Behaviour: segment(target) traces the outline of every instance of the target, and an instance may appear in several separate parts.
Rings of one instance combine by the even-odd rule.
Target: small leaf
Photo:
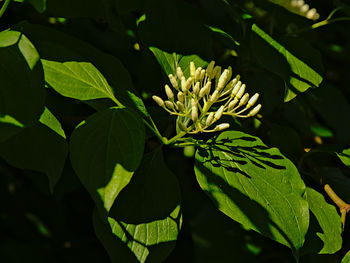
[[[302,246],[308,226],[308,205],[302,196],[305,190],[305,186],[295,166],[275,148],[269,148],[257,138],[238,131],[228,131],[222,133],[215,139],[209,141],[198,149],[196,155],[195,171],[197,179],[201,187],[212,199],[218,208],[227,215],[245,226],[254,230],[274,240],[290,247],[294,252]]]
[[[172,74],[176,77],[176,69],[177,67],[181,67],[185,77],[189,77],[190,75],[190,63],[192,60],[195,64],[196,68],[199,67],[205,68],[206,67],[208,63],[196,55],[188,55],[184,56],[180,54],[173,53],[171,54],[161,50],[155,47],[150,47],[150,49],[153,53],[163,70],[166,75]]]
[[[110,209],[116,197],[119,193],[129,182],[133,174],[141,162],[144,148],[145,133],[142,120],[138,115],[127,109],[114,107],[95,113],[77,127],[72,134],[70,148],[72,165],[80,180],[87,189],[97,205],[101,215],[105,215]]]
[[[336,209],[333,205],[328,204],[325,200],[322,194],[319,193],[311,188],[307,187],[306,192],[306,198],[309,204],[309,207],[314,217],[311,217],[310,227],[306,237],[306,241],[302,251],[309,252],[316,252],[320,254],[332,254],[336,252],[341,248],[342,244],[342,238],[341,236],[342,232],[341,221]],[[316,218],[315,222],[313,222],[312,218]],[[318,228],[312,225],[315,224]]]
[[[322,81],[322,76],[313,68],[297,57],[261,29],[255,24],[252,27],[252,34],[251,43],[253,43],[252,49],[256,58],[261,64],[264,67],[278,75],[286,82],[287,89],[285,97],[285,102],[292,100],[299,92],[304,92],[311,87],[318,87]]]
[[[24,125],[12,117],[8,115],[3,115],[5,116],[0,116],[0,143],[7,140],[7,139],[20,132],[24,126]]]
[[[344,164],[350,168],[350,148],[348,149],[346,149],[341,152],[342,153],[337,153],[337,155]]]
[[[106,80],[103,76],[91,63],[85,62],[65,62],[63,63],[54,61],[42,60],[45,74],[45,79],[48,84],[59,93],[64,96],[82,100],[88,100],[104,98],[108,98],[115,100],[113,93]]]
[[[48,109],[45,110],[38,123],[33,126],[25,128],[20,132],[9,139],[0,145],[0,156],[10,164],[21,169],[27,169],[45,173],[49,179],[50,190],[53,191],[55,185],[59,179],[62,173],[68,151],[68,145],[63,131],[57,119],[52,115]]]
[[[27,125],[32,124],[38,120],[44,108],[44,78],[43,71],[38,52],[28,38],[21,33],[16,31],[4,31],[0,33],[0,77],[1,81],[0,90],[0,115],[8,115],[15,119],[20,123]]]

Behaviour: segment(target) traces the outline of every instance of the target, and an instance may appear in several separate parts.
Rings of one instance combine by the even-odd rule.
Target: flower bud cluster
[[[229,128],[229,123],[223,123],[213,126],[214,123],[218,122],[223,115],[244,118],[255,116],[261,108],[261,104],[255,105],[259,96],[258,92],[252,96],[245,92],[247,86],[241,82],[239,74],[232,78],[232,69],[230,66],[222,71],[222,67],[215,65],[215,61],[211,61],[205,70],[200,67],[196,68],[194,62],[190,62],[190,76],[186,79],[181,68],[177,68],[175,77],[173,74],[168,75],[171,85],[165,84],[165,91],[167,98],[165,101],[161,98],[157,96],[152,97],[157,104],[172,115],[178,115],[177,124],[179,129],[188,133],[193,134],[201,132],[214,132],[223,130]]]
[[[319,14],[315,8],[311,8],[310,10],[310,6],[303,1],[305,0],[291,0],[289,6],[292,10],[301,15],[311,20],[315,20],[319,19],[320,15]]]

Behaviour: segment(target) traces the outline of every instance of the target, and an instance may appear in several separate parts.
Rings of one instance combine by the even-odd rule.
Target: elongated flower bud
[[[225,86],[228,80],[229,70],[225,69],[223,73],[221,75],[218,81],[217,89],[220,90]]]
[[[237,94],[241,87],[242,83],[243,82],[239,81],[238,82],[233,89],[231,94],[231,98],[233,98]]]
[[[181,78],[181,88],[183,92],[187,91],[183,88],[186,87],[186,80],[184,76]]]
[[[200,77],[201,78],[198,80],[202,82],[205,76],[206,71],[203,69],[202,69],[200,73]]]
[[[209,77],[211,76],[215,63],[215,61],[211,61],[208,65],[206,69],[206,72]]]
[[[174,111],[174,106],[173,102],[172,102],[168,100],[164,102],[166,103],[165,104],[167,108]]]
[[[228,111],[231,111],[237,104],[239,100],[235,97],[229,104],[228,107]]]
[[[177,101],[177,104],[176,102],[178,108],[180,112],[185,112],[185,108],[183,103],[179,101]]]
[[[240,89],[236,95],[236,96],[239,100],[243,95],[244,94],[246,85],[244,84],[243,84]]]
[[[179,79],[182,79],[184,77],[181,67],[177,67],[177,71],[176,72]]]
[[[230,66],[229,65],[228,70],[227,80],[230,80],[232,76],[232,67]]]
[[[184,123],[179,120],[177,122],[180,129],[183,131],[187,132],[188,130],[188,129]]]
[[[230,127],[230,124],[228,123],[224,123],[217,125],[214,129],[214,131],[221,131]]]
[[[191,77],[193,77],[194,79],[196,69],[195,65],[193,61],[191,61],[190,64],[190,73]]]
[[[191,85],[193,80],[192,77],[190,77],[186,80],[185,85],[186,86],[182,87],[183,91],[186,91],[190,89]]]
[[[197,103],[193,98],[191,101],[191,118],[193,122],[196,122],[198,119],[198,108]]]
[[[181,101],[179,102],[184,103],[184,96],[183,92],[179,91],[181,92],[178,92],[177,97],[178,101]]]
[[[259,104],[255,107],[249,112],[248,117],[251,117],[256,115],[260,110],[262,106],[260,105],[262,104]]]
[[[214,118],[214,112],[210,112],[206,120],[206,126],[210,126],[213,122]]]
[[[174,88],[177,89],[178,87],[178,83],[175,77],[171,74],[168,75],[168,76],[171,83]]]
[[[218,80],[221,74],[221,70],[222,70],[221,66],[216,66],[213,71],[213,78],[216,78]]]
[[[211,103],[215,103],[219,97],[219,91],[217,90],[216,89],[212,95],[211,94],[210,101]]]
[[[239,107],[243,106],[244,105],[248,102],[249,98],[249,94],[248,93],[244,94],[244,95],[241,99],[239,103]]]
[[[202,68],[200,67],[196,69],[194,76],[194,80],[196,81],[200,81],[201,72]]]
[[[165,105],[163,100],[159,97],[154,95],[153,97],[152,95],[152,99],[161,107],[164,107]]]
[[[224,109],[224,106],[223,105],[221,106],[220,107],[216,112],[214,116],[214,119],[217,120],[218,120],[222,117]]]
[[[200,82],[197,82],[193,88],[193,91],[194,95],[198,96],[198,95],[200,91]]]
[[[249,108],[253,106],[255,104],[259,97],[259,94],[257,93],[255,93],[250,99],[247,104],[247,108]]]
[[[170,101],[173,101],[174,99],[174,95],[171,88],[166,84],[165,87],[165,91],[167,96]]]

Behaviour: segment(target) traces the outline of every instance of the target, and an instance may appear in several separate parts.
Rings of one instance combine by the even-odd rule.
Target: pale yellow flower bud
[[[166,102],[165,100],[165,104],[168,109],[173,110],[174,110],[174,106],[173,102],[167,100]]]
[[[198,119],[198,108],[197,103],[193,98],[191,101],[191,118],[193,122],[196,122]]]
[[[217,125],[214,129],[214,131],[221,131],[230,127],[230,124],[228,123],[224,123]]]
[[[197,96],[198,96],[198,95],[200,91],[200,82],[196,82],[195,86],[193,88],[193,94]]]
[[[315,17],[317,17],[317,10],[314,8],[310,9],[306,14],[306,18],[310,19],[315,20]]]
[[[255,116],[260,110],[262,106],[260,105],[262,104],[259,104],[251,110],[248,115],[250,117]]]
[[[181,87],[182,91],[186,92],[185,91],[187,90],[184,90],[184,88],[186,85],[186,80],[184,76],[181,78]]]
[[[182,87],[183,92],[185,92],[190,89],[191,85],[193,80],[191,76],[190,78],[189,78],[185,81],[185,85],[183,86]]]
[[[184,103],[184,96],[183,92],[179,91],[181,92],[178,92],[177,97],[178,101],[181,101],[179,102]]]
[[[237,94],[241,87],[242,83],[243,82],[239,81],[238,82],[233,89],[231,94],[231,98],[233,98]]]
[[[200,67],[196,69],[194,76],[195,81],[200,81],[201,73],[202,68]]]
[[[180,112],[185,112],[185,108],[183,103],[181,101],[177,101],[177,103],[176,103],[178,108]]]
[[[184,77],[181,67],[177,67],[177,69],[176,73],[179,79],[182,79]]]
[[[206,70],[202,69],[200,75],[200,81],[202,82],[205,76]]]
[[[220,90],[225,86],[228,80],[229,70],[225,69],[224,71],[219,78],[218,82],[217,89]]]
[[[300,8],[300,12],[305,13],[309,10],[309,6],[310,5],[306,4],[304,5]]]
[[[224,109],[224,106],[223,105],[221,106],[220,107],[216,112],[214,116],[214,119],[217,120],[218,120],[222,117]]]
[[[190,73],[191,77],[194,77],[195,75],[196,68],[194,63],[192,60],[190,63]]]
[[[243,84],[240,89],[236,95],[236,96],[239,100],[243,95],[244,94],[246,85],[244,84]]]
[[[299,0],[296,2],[296,6],[301,7],[305,4],[304,0]]]
[[[161,107],[164,107],[164,101],[159,97],[154,95],[153,97],[152,95],[152,99]]]
[[[171,74],[168,75],[168,76],[171,83],[174,88],[177,89],[178,87],[178,83],[175,77]]]
[[[209,77],[211,76],[215,63],[215,61],[211,61],[208,65],[206,69],[206,72]]]
[[[235,97],[229,104],[228,107],[228,111],[231,111],[237,104],[239,100]]]
[[[248,102],[249,98],[249,94],[248,93],[244,94],[244,95],[241,99],[239,104],[239,108],[240,107],[244,105]]]
[[[206,126],[210,126],[213,122],[214,118],[214,112],[210,112],[206,120]]]
[[[174,99],[174,95],[171,88],[166,84],[165,87],[165,91],[167,96],[170,101],[173,101]]]
[[[216,89],[212,95],[211,94],[210,101],[211,103],[215,103],[219,97],[219,91],[217,90]]]
[[[254,97],[251,97],[247,104],[247,108],[249,108],[253,106],[255,104],[259,97],[259,94],[257,93],[252,96]]]

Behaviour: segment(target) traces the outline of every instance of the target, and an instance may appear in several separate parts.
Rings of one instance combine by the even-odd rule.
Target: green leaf
[[[110,88],[113,92],[113,95],[123,104],[138,109],[142,108],[142,113],[147,112],[140,98],[136,95],[136,91],[134,90],[130,75],[126,69],[116,57],[102,52],[87,43],[58,31],[39,25],[34,25],[24,22],[17,25],[18,30],[26,33],[35,44],[39,52],[41,57],[47,63],[48,61],[60,63],[71,62],[83,62],[90,63],[96,67],[108,82]],[[47,72],[46,66],[44,69],[45,73]],[[49,76],[45,75],[45,78],[49,78]],[[64,79],[61,80],[65,83]]]
[[[181,224],[180,201],[180,190],[177,179],[165,165],[161,149],[160,148],[145,155],[141,164],[135,173],[131,181],[118,195],[110,211],[108,221],[110,225],[110,231],[115,235],[115,239],[118,239],[124,243],[136,257],[139,262],[162,262],[174,247]],[[121,260],[120,256],[121,252],[116,248],[109,250],[108,241],[101,237],[101,241],[105,246],[110,255],[111,259],[116,258],[119,254],[119,260],[127,263],[126,259]]]
[[[171,54],[167,52],[161,50],[155,47],[150,47],[150,49],[153,53],[163,70],[166,75],[172,74],[176,77],[176,71],[177,67],[181,67],[185,77],[189,77],[190,75],[190,62],[192,61],[194,62],[196,67],[200,67],[204,68],[206,67],[208,63],[196,55],[188,55],[184,56],[180,54],[173,53]]]
[[[308,215],[308,205],[302,196],[305,191],[305,186],[295,166],[275,148],[268,148],[260,139],[238,131],[228,131],[222,133],[215,139],[210,140],[199,148],[196,153],[195,173],[200,186],[212,199],[218,208],[227,215],[245,226],[254,230],[274,240],[290,247],[294,252],[303,245],[309,222]]]
[[[144,147],[145,134],[142,119],[132,111],[125,108],[116,108],[114,107],[95,113],[77,127],[72,134],[70,148],[72,165],[79,178],[94,200],[102,216],[109,211],[116,197],[119,193],[129,182],[133,174],[139,165],[142,159]]]
[[[8,115],[15,119],[20,123],[27,125],[32,124],[38,120],[44,108],[44,84],[43,71],[38,52],[26,36],[16,31],[4,31],[0,33],[0,77],[1,81],[0,90],[0,116]]]
[[[104,98],[109,98],[115,101],[116,100],[110,87],[103,75],[91,63],[85,62],[65,62],[63,63],[54,61],[42,60],[44,68],[46,82],[59,93],[64,96],[82,100],[88,100]]]
[[[27,0],[27,2],[29,2],[39,13],[43,13],[46,9],[46,0]]]
[[[61,176],[68,152],[68,145],[63,131],[58,121],[47,108],[45,110],[38,123],[32,126],[25,128],[20,132],[10,138],[0,145],[0,156],[10,164],[18,168],[32,170],[44,173],[48,176],[50,189],[52,192],[55,185]]]
[[[251,47],[256,58],[262,66],[278,75],[285,80],[286,86],[287,88],[285,98],[285,102],[293,99],[297,94],[305,91],[311,87],[318,87],[322,81],[322,77],[316,70],[300,59],[266,33],[255,24],[252,27],[252,31],[251,42],[253,46]]]
[[[5,116],[0,116],[0,143],[7,140],[7,139],[20,132],[24,126],[24,125],[12,117],[8,115],[3,115]]]
[[[327,203],[324,198],[323,195],[316,191],[311,188],[307,187],[306,192],[306,198],[309,204],[309,207],[314,217],[311,217],[310,223],[310,227],[306,237],[306,241],[302,251],[311,252],[316,252],[320,254],[332,254],[336,252],[341,248],[342,244],[342,238],[341,236],[342,232],[341,221],[336,209],[334,206]]]
[[[349,263],[350,261],[350,250],[349,250],[344,257],[341,262],[342,263]]]
[[[341,152],[342,153],[337,153],[337,155],[344,164],[350,168],[350,148],[348,149],[346,149]]]

